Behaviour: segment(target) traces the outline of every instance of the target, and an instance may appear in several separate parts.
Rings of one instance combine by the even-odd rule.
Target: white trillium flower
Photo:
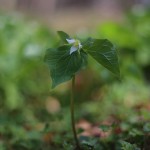
[[[82,46],[79,40],[71,39],[66,39],[69,44],[72,44],[72,47],[70,49],[70,55],[74,52],[81,49],[82,47]]]

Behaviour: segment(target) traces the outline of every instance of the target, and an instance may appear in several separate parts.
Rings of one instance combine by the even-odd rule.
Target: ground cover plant
[[[77,72],[87,64],[87,54],[91,55],[96,61],[104,66],[116,75],[120,76],[119,66],[118,61],[117,53],[115,48],[111,42],[106,39],[96,39],[90,38],[84,42],[84,44],[80,43],[80,41],[76,39],[71,38],[69,35],[62,31],[58,31],[58,35],[59,34],[61,38],[65,43],[64,45],[57,48],[52,48],[48,49],[45,58],[45,60],[49,67],[51,75],[52,81],[52,87],[54,87],[59,84],[68,80],[72,79],[72,84],[71,101],[71,105],[70,103],[72,126],[73,132],[76,145],[75,149],[78,150],[82,149],[77,138],[77,135],[75,127],[74,112],[74,96],[75,80],[75,76]]]

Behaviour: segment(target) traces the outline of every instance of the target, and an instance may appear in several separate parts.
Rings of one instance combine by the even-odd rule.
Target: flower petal
[[[75,43],[75,39],[66,39],[69,44],[71,44]]]
[[[74,52],[78,50],[78,48],[74,46],[73,45],[70,49],[70,55]]]
[[[83,47],[82,46],[80,42],[79,43],[78,47],[79,45],[79,49]]]

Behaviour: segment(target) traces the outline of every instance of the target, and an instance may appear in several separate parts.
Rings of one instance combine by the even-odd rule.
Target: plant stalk
[[[76,148],[80,149],[79,141],[78,140],[76,131],[75,126],[74,112],[74,98],[75,84],[75,74],[72,79],[72,83],[71,96],[71,101],[70,105],[71,117],[72,129],[74,137],[74,139],[76,143]]]

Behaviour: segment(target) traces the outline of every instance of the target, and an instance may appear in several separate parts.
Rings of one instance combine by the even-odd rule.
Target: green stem
[[[76,131],[75,126],[74,112],[74,96],[75,82],[75,76],[73,76],[72,80],[72,84],[71,97],[71,102],[70,106],[71,116],[72,127],[75,143],[76,141],[76,148],[80,149],[80,146],[78,140]]]

